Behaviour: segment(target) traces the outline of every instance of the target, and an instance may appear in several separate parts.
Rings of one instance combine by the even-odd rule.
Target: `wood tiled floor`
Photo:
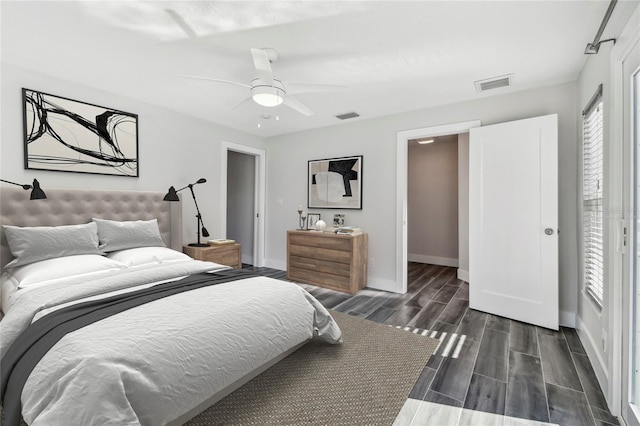
[[[407,326],[428,330],[430,336],[440,339],[442,343],[426,365],[396,423],[400,425],[441,424],[432,422],[437,418],[447,418],[444,424],[521,424],[518,419],[564,425],[619,425],[617,419],[611,415],[588,358],[574,329],[564,328],[557,332],[468,309],[468,284],[457,279],[455,268],[415,263],[408,263],[408,292],[402,295],[369,289],[350,295],[305,284],[299,284],[317,298],[325,307],[377,322],[397,326]],[[286,280],[286,272],[268,268],[255,268],[244,265],[260,274]],[[407,421],[407,412],[412,419]]]

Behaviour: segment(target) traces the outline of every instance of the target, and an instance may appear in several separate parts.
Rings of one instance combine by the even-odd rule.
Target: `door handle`
[[[546,235],[552,235],[554,234],[554,230],[551,228],[546,228],[544,232],[545,232]]]

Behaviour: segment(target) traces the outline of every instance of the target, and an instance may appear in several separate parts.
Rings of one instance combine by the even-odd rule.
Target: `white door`
[[[559,324],[558,275],[557,114],[470,129],[469,199],[469,222],[469,304],[470,308],[556,330]]]

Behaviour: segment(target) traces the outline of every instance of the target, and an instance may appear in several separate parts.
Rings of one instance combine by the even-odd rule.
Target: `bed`
[[[3,269],[2,306],[4,317],[0,323],[0,354],[2,358],[3,405],[6,426],[16,424],[21,414],[28,425],[180,425],[315,337],[331,343],[341,343],[341,331],[323,306],[296,284],[253,275],[221,265],[189,259],[181,253],[180,203],[162,202],[163,193],[150,192],[47,189],[48,200],[29,201],[22,190],[2,187],[0,193],[2,223],[1,260]],[[65,254],[30,262],[28,247],[13,260],[6,236],[14,247],[37,240],[22,237],[35,226],[51,226],[51,232],[68,232],[67,225],[82,236],[73,238],[72,250],[84,244],[83,236],[98,227],[100,250],[109,253]],[[147,234],[162,241],[139,247],[130,246],[147,241]],[[47,244],[32,244],[33,253],[39,254]],[[156,231],[141,235],[138,230],[154,225]],[[7,263],[25,260],[25,264],[7,268]],[[135,226],[131,232],[120,234],[121,228]]]

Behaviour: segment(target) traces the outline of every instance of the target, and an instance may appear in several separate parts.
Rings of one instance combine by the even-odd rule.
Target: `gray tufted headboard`
[[[47,200],[29,200],[30,192],[22,189],[2,186],[0,190],[0,224],[19,226],[54,226],[86,223],[91,221],[92,217],[115,220],[144,220],[157,219],[162,238],[166,245],[176,250],[182,251],[181,224],[181,202],[164,202],[164,192],[127,191],[62,189],[45,188]],[[3,231],[1,237],[0,263],[3,268],[13,257],[10,251]]]

